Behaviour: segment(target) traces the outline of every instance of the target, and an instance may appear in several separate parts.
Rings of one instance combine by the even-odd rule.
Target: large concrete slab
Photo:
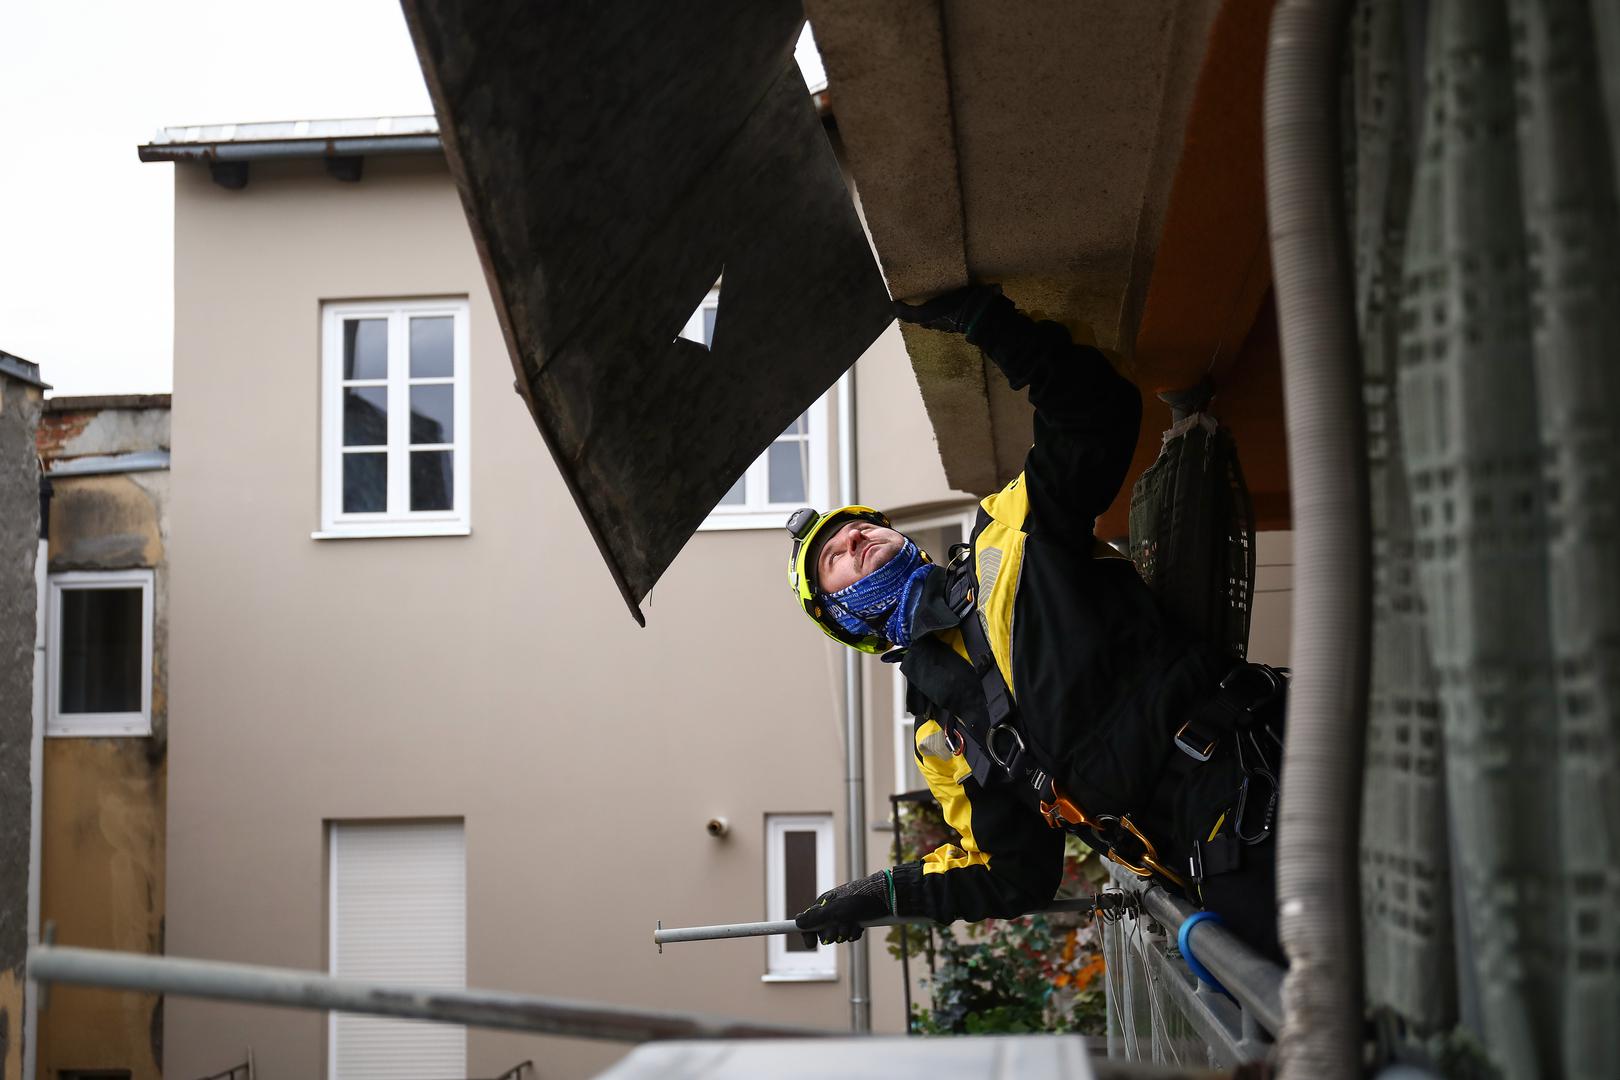
[[[798,0],[735,0],[697,5],[662,5],[616,0],[585,5],[404,0],[404,5],[523,395],[627,601],[640,620],[639,602],[722,495],[774,438],[851,364],[891,320],[888,297],[819,118],[791,54],[804,17]],[[676,338],[683,324],[723,274],[713,349]]]
[[[807,8],[828,73],[830,99],[883,270],[896,297],[922,296],[973,280],[1000,281],[1022,307],[1065,322],[1077,338],[1128,354],[1155,254],[1197,72],[1219,0],[1039,0],[1010,6],[928,0],[879,5],[852,0],[808,0]],[[983,493],[1017,474],[1031,438],[1028,411],[958,338],[908,331],[906,339],[952,485]]]

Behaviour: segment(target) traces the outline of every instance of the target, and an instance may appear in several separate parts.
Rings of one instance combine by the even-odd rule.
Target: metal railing
[[[1218,922],[1199,922],[1188,933],[1188,944],[1203,967],[1221,983],[1220,991],[1196,977],[1177,947],[1178,930],[1198,910],[1159,885],[1110,866],[1114,887],[1132,900],[1104,922],[1110,1057],[1122,1057],[1181,1065],[1205,1064],[1188,1057],[1207,1057],[1210,1065],[1234,1066],[1265,1059],[1282,1024],[1281,991],[1285,970],[1254,951]]]
[[[253,1053],[249,1049],[247,1059],[241,1064],[230,1068],[198,1079],[199,1080],[255,1080]]]

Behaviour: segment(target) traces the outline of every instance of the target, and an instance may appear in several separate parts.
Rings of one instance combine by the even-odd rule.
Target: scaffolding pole
[[[774,921],[677,928],[665,928],[660,924],[654,933],[654,942],[659,945],[683,942],[804,933],[793,920]],[[1029,915],[1043,915],[1092,911],[1095,903],[1092,897],[1058,900],[1041,911]],[[905,924],[923,925],[934,923],[929,917],[919,916],[889,916],[860,923],[865,929],[881,928]]]
[[[26,972],[43,990],[56,983],[299,1008],[397,1017],[533,1033],[631,1043],[676,1039],[736,1039],[841,1037],[848,1033],[661,1010],[653,1010],[484,990],[421,987],[342,978],[301,970],[80,948],[43,945],[28,949]]]

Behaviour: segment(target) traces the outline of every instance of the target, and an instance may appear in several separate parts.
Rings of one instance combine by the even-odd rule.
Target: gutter
[[[166,450],[155,450],[106,455],[94,455],[51,462],[46,473],[51,477],[69,477],[169,470],[172,455]]]
[[[249,162],[261,160],[436,153],[443,152],[439,135],[414,135],[310,138],[238,142],[222,141],[187,143],[147,143],[137,147],[141,162]]]

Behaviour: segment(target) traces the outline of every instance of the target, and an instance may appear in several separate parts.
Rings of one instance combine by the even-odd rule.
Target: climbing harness
[[[1048,766],[1033,752],[1022,735],[1012,695],[996,661],[976,600],[978,589],[970,545],[954,545],[947,567],[947,602],[959,628],[986,707],[983,719],[955,716],[944,726],[951,750],[967,757],[980,784],[988,781],[992,764],[1030,800],[1048,826],[1077,834],[1106,858],[1144,880],[1157,877],[1196,895],[1203,877],[1237,868],[1237,851],[1218,851],[1207,859],[1206,848],[1217,840],[1213,833],[1208,844],[1194,844],[1187,875],[1166,863],[1157,846],[1130,813],[1090,813],[1060,788]],[[1269,837],[1278,784],[1253,732],[1266,709],[1286,691],[1285,674],[1259,664],[1238,664],[1220,682],[1216,692],[1182,723],[1172,740],[1179,751],[1165,769],[1166,781],[1178,786],[1196,768],[1210,761],[1229,738],[1238,738],[1244,777],[1232,826],[1244,843],[1256,844]],[[1265,792],[1263,811],[1258,797],[1251,807],[1249,790],[1255,780]],[[1242,739],[1250,741],[1253,769],[1241,752]]]

